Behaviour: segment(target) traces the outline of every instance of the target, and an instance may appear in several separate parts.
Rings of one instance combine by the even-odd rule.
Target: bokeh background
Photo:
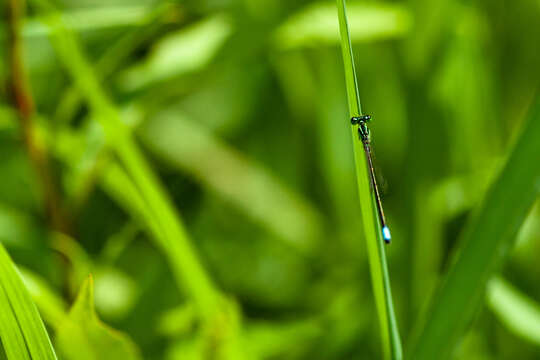
[[[218,359],[221,345],[238,336],[247,350],[261,359],[381,359],[380,336],[361,226],[335,3],[331,1],[213,0],[160,1],[140,0],[72,0],[54,2],[62,17],[49,17],[44,1],[30,1],[19,25],[20,39],[10,37],[7,5],[2,8],[0,123],[0,239],[24,273],[53,338],[62,331],[54,312],[69,307],[89,272],[94,275],[96,308],[101,320],[130,338],[144,359]],[[375,118],[371,125],[378,177],[394,242],[386,249],[399,328],[406,350],[418,319],[451,262],[464,227],[503,162],[537,94],[540,77],[540,2],[536,0],[498,1],[411,0],[407,1],[348,1],[348,13],[363,109]],[[535,206],[521,229],[513,252],[498,276],[490,280],[484,304],[452,356],[456,359],[540,359],[540,266],[540,211]],[[26,82],[36,108],[25,115],[14,104],[13,84]],[[516,327],[516,299],[526,298],[532,315],[519,319],[530,331]],[[26,73],[13,77],[13,40],[23,46],[20,61]],[[205,289],[218,289],[222,303],[209,300],[217,297],[186,286],[185,276]],[[197,308],[204,302],[218,314],[211,326]],[[160,183],[157,199],[149,206],[144,199]],[[166,244],[177,236],[192,248]],[[184,230],[166,230],[169,223],[184,224]],[[63,23],[59,38],[55,38],[54,26]],[[59,352],[66,346],[58,335]],[[176,219],[169,219],[171,205]]]

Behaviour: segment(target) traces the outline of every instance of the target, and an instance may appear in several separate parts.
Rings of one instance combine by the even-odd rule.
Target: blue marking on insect
[[[391,241],[391,234],[389,228],[386,226],[385,225],[382,229],[382,231],[383,237],[385,242],[388,243]]]

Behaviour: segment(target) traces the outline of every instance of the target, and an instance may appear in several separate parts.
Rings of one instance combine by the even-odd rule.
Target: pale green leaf
[[[532,299],[523,294],[505,280],[501,278],[494,278],[489,283],[487,289],[487,302],[489,307],[506,327],[515,334],[535,344],[540,345],[540,305]]]
[[[152,83],[200,69],[206,66],[221,48],[232,32],[233,27],[229,18],[223,15],[215,15],[191,26],[180,30],[167,36],[157,43],[150,55],[141,63],[126,71],[119,81],[126,90],[134,90]]]
[[[316,3],[303,9],[298,13],[294,15],[277,29],[274,40],[278,48],[287,49],[307,46],[328,45],[338,45],[340,40],[339,33],[339,26],[334,3]],[[409,11],[401,5],[376,3],[352,3],[346,8],[349,20],[351,40],[355,42],[368,41],[390,38],[403,37],[409,30],[412,23]]]
[[[115,360],[119,359],[128,360],[135,360],[141,358],[137,348],[133,342],[125,335],[110,328],[101,322],[96,314],[94,306],[94,293],[92,277],[88,277],[83,284],[79,294],[67,318],[61,325],[57,333],[56,343],[60,353],[68,360]]]
[[[98,30],[115,27],[132,26],[138,26],[146,24],[146,16],[151,10],[146,6],[134,5],[128,6],[114,6],[86,7],[72,10],[62,13],[62,19],[69,28],[79,31]],[[50,30],[44,19],[38,17],[28,20],[25,24],[22,33],[24,36],[31,37],[45,36],[50,34]]]

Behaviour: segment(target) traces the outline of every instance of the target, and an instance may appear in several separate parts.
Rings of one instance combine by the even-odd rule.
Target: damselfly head
[[[369,115],[362,115],[360,116],[351,118],[351,124],[354,125],[368,122],[371,120],[371,116]]]

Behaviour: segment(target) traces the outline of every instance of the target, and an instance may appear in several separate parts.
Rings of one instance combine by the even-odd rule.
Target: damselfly
[[[377,211],[384,240],[387,244],[391,242],[391,236],[390,231],[386,223],[381,200],[376,180],[371,153],[370,136],[370,132],[367,124],[371,119],[371,115],[364,115],[357,117],[351,117],[351,125],[358,125],[358,130],[359,138],[362,142],[366,156],[369,170],[371,187],[374,193],[376,201]]]

